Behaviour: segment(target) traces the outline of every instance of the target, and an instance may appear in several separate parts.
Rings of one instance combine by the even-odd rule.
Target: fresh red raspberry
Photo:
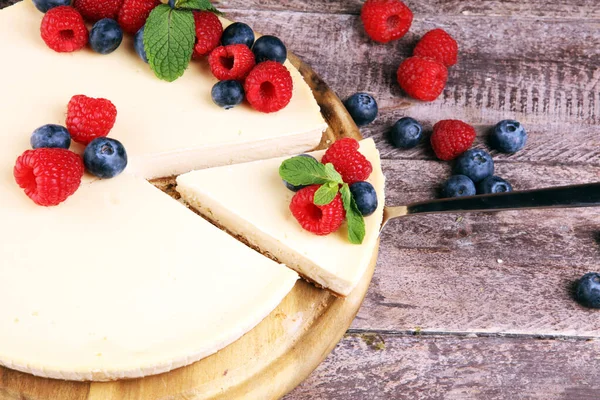
[[[458,44],[449,34],[442,29],[435,29],[426,33],[421,39],[415,47],[413,55],[417,57],[432,59],[441,63],[448,67],[455,65],[457,63],[458,51]]]
[[[458,120],[442,120],[435,124],[433,129],[433,133],[431,137],[431,143],[434,151],[438,158],[445,161],[449,161],[454,159],[472,147],[476,134],[475,129],[470,125]]]
[[[241,81],[246,78],[255,65],[255,57],[253,53],[247,46],[240,44],[224,46],[218,47],[211,52],[209,56],[209,62],[210,68],[214,76],[220,80],[237,80]]]
[[[425,101],[434,101],[443,91],[447,82],[448,74],[446,67],[442,64],[433,60],[416,57],[410,57],[401,64],[397,72],[397,80],[401,88],[410,96],[415,99]]]
[[[338,230],[341,226],[345,219],[345,212],[339,192],[330,204],[323,206],[318,206],[314,204],[314,200],[315,192],[319,189],[320,185],[312,185],[297,192],[292,199],[290,205],[290,209],[293,215],[304,229],[319,236],[323,236],[328,235]]]
[[[203,11],[199,12],[195,11],[194,13],[196,36],[196,43],[194,49],[193,58],[196,59],[210,54],[214,49],[218,47],[223,33],[223,27],[218,17],[213,12]]]
[[[360,145],[355,139],[349,138],[343,138],[333,143],[326,152],[322,160],[323,164],[332,163],[336,170],[342,177],[344,181],[350,185],[354,183],[367,180],[371,174],[373,169],[371,162],[362,154],[358,150]]]
[[[86,46],[89,33],[82,17],[77,10],[69,6],[59,6],[49,10],[43,17],[40,30],[42,38],[49,48],[57,52],[71,52],[79,50]]]
[[[83,17],[91,22],[95,22],[105,18],[116,19],[124,0],[73,0],[73,7],[80,12]]]
[[[401,1],[397,0],[367,0],[364,4],[361,11],[361,17],[366,33],[374,40],[381,43],[385,43],[402,38],[409,30],[413,20],[413,14],[409,8]]]
[[[279,111],[283,109],[288,105],[292,98],[293,90],[293,81],[290,73],[285,66],[274,61],[266,61],[259,64],[251,71],[246,80],[244,87],[247,99],[250,104],[255,110],[266,113],[270,113]]]
[[[80,156],[66,149],[52,148],[41,148],[34,150],[27,150],[16,161],[13,172],[16,182],[35,203],[41,206],[56,206],[64,201],[78,189],[85,170],[83,162]]]
[[[118,22],[125,33],[135,34],[145,23],[152,10],[162,3],[158,0],[124,0],[118,15]]]
[[[81,95],[77,95],[72,97],[68,105],[67,116],[67,127],[74,141],[87,145],[96,138],[107,136],[115,123],[117,115],[117,110],[113,103],[108,100],[100,98],[96,99]]]

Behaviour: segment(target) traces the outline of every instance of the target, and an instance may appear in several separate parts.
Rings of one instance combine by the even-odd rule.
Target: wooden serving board
[[[299,281],[292,291],[274,311],[254,329],[239,340],[219,352],[192,365],[163,374],[146,378],[105,383],[73,382],[45,379],[0,367],[0,400],[135,400],[274,399],[280,398],[294,388],[310,374],[335,347],[351,324],[363,301],[373,274],[377,258],[375,250],[370,267],[356,290],[345,299],[338,298],[303,281]],[[324,133],[320,148],[325,148],[338,138],[347,137],[362,138],[359,131],[339,99],[312,69],[295,56],[290,54],[290,60],[299,70],[313,91],[330,128]]]

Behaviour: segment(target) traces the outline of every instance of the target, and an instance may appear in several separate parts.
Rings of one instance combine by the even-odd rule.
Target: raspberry
[[[314,204],[314,200],[315,192],[319,189],[320,185],[313,185],[300,190],[300,191],[294,195],[290,204],[290,211],[304,229],[319,236],[323,236],[328,235],[338,230],[341,226],[345,219],[345,212],[339,192],[330,204],[323,206],[318,206]]]
[[[426,33],[421,39],[415,47],[413,55],[422,58],[430,58],[443,64],[447,67],[453,66],[457,63],[458,51],[458,44],[448,33],[441,29],[435,29]]]
[[[118,15],[118,23],[125,32],[132,34],[137,33],[145,23],[152,10],[162,3],[158,0],[124,0]]]
[[[115,123],[117,114],[117,109],[109,100],[92,98],[82,95],[77,95],[72,97],[68,105],[67,118],[67,128],[75,141],[86,145],[96,138],[107,136]]]
[[[285,66],[274,61],[266,61],[257,65],[249,74],[245,82],[245,87],[246,97],[251,106],[258,111],[266,113],[270,113],[278,111],[286,107],[291,100],[293,91],[293,81],[290,73]]]
[[[472,146],[476,136],[475,129],[470,125],[458,120],[442,120],[435,124],[433,129],[433,133],[431,137],[431,143],[434,151],[438,158],[445,161],[453,160],[466,151]]]
[[[238,44],[236,45],[222,46],[218,47],[211,52],[209,58],[210,69],[215,77],[220,80],[244,80],[255,66],[255,57],[251,50],[245,45]]]
[[[116,19],[124,0],[74,0],[73,7],[80,12],[83,17],[91,22],[95,22],[105,18]]]
[[[447,82],[448,74],[446,67],[442,64],[433,60],[416,57],[412,57],[405,60],[400,66],[397,72],[397,79],[400,86],[408,95],[415,99],[425,101],[434,101],[443,91]]]
[[[408,32],[413,20],[413,15],[410,9],[402,2],[398,0],[367,0],[364,4],[361,11],[361,18],[366,32],[371,39],[381,43],[385,43],[402,38]]]
[[[86,46],[88,39],[88,31],[83,19],[77,10],[69,6],[60,6],[50,9],[44,16],[42,21],[40,30],[42,38],[49,48],[57,52],[71,52],[79,50]]]
[[[369,160],[362,154],[358,151],[359,147],[359,143],[355,139],[349,138],[343,138],[333,143],[326,152],[322,160],[322,164],[332,163],[336,170],[342,177],[344,181],[350,185],[354,183],[367,180],[371,174],[373,169]]]
[[[16,161],[13,172],[16,182],[35,203],[41,206],[55,206],[63,202],[77,190],[80,185],[84,170],[84,165],[80,156],[66,149],[50,148],[41,148],[43,149],[29,150],[25,151]]]
[[[219,45],[223,31],[222,25],[218,17],[214,13],[206,11],[194,12],[196,36],[196,43],[194,49],[193,58],[199,58],[207,55]]]

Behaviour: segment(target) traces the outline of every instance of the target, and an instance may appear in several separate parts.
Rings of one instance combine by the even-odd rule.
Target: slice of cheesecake
[[[252,246],[272,256],[296,271],[305,278],[342,296],[348,295],[361,279],[368,267],[378,242],[378,237],[383,215],[385,179],[381,169],[379,154],[372,139],[362,140],[360,150],[373,164],[373,172],[369,180],[377,190],[379,207],[374,214],[366,218],[366,236],[362,245],[353,245],[348,240],[346,227],[331,235],[322,237],[303,230],[289,210],[290,201],[294,194],[286,188],[278,174],[279,167],[285,158],[279,158],[197,171],[180,176],[177,180],[177,189],[185,201],[207,218],[226,230],[242,238]],[[320,160],[324,152],[319,151],[311,154]]]

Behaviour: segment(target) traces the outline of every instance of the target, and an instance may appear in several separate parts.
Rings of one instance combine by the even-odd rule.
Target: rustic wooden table
[[[366,301],[348,334],[323,364],[285,400],[314,399],[508,399],[600,399],[600,313],[579,307],[571,298],[572,282],[588,271],[600,270],[600,216],[597,209],[413,217],[392,223],[383,234],[377,270]],[[458,118],[478,127],[478,146],[484,146],[488,128],[503,118],[516,118],[525,124],[531,136],[527,148],[514,156],[494,154],[498,174],[510,180],[517,190],[600,181],[600,2],[596,0],[573,0],[558,2],[550,0],[406,0],[416,16],[410,32],[404,39],[385,45],[374,44],[365,36],[358,17],[362,3],[358,0],[325,0],[320,2],[296,0],[223,0],[214,2],[232,18],[246,22],[262,33],[278,35],[343,98],[359,90],[374,93],[382,110],[376,123],[362,130],[364,136],[374,138],[382,154],[387,183],[387,200],[392,206],[431,198],[450,171],[448,163],[437,162],[426,144],[409,151],[398,151],[389,144],[385,133],[397,119],[409,115],[423,122],[428,129],[439,119]],[[439,26],[455,36],[460,46],[460,63],[451,69],[448,86],[441,98],[432,103],[416,103],[403,94],[393,78],[400,61],[409,56],[420,35]],[[0,0],[0,8],[15,1]]]

